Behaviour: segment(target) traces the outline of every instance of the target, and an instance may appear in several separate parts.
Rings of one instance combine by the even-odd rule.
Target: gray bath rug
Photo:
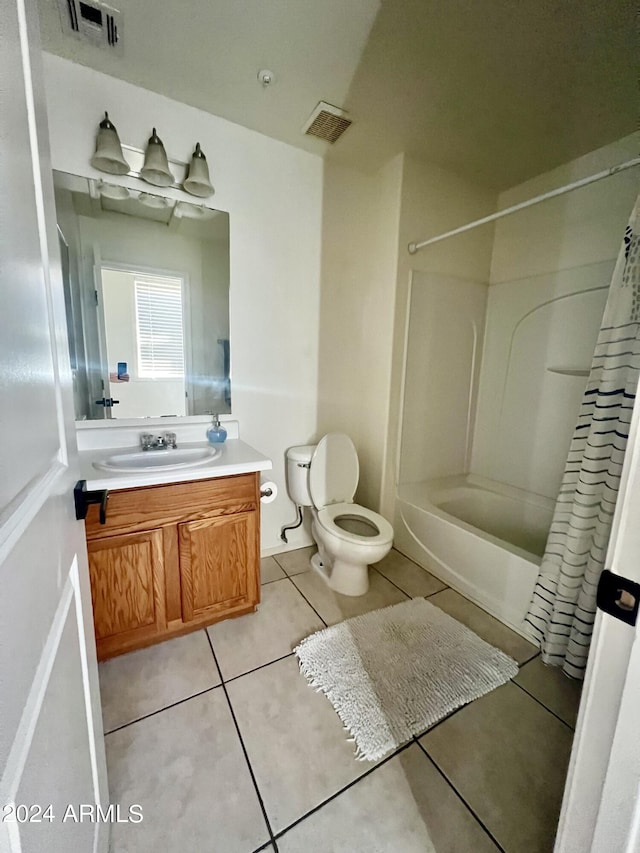
[[[516,661],[484,641],[465,626],[421,597],[352,618],[315,633],[301,642],[295,650],[302,672],[313,687],[327,696],[355,742],[358,758],[375,761],[422,732],[454,710],[502,685],[518,673]]]

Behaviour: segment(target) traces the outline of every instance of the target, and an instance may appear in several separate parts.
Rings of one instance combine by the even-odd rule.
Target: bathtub
[[[432,481],[403,485],[398,488],[394,544],[401,551],[449,585],[474,601],[519,633],[526,635],[523,621],[531,598],[553,513],[554,500],[469,474]]]

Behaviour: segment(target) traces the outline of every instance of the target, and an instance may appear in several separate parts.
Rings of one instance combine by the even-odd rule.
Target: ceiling
[[[638,129],[638,48],[635,0],[481,0],[213,0],[185,3],[162,0],[110,0],[124,15],[124,55],[117,56],[63,34],[55,0],[39,0],[44,49],[223,117],[296,146],[369,171],[401,151],[438,164],[495,190],[509,187]],[[303,135],[300,128],[320,99],[348,109],[354,124],[333,147]],[[261,68],[271,69],[277,80],[265,89],[256,78]]]

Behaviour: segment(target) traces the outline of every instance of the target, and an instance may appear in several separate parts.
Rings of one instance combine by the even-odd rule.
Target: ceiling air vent
[[[313,136],[334,144],[353,122],[347,118],[347,112],[325,102],[319,102],[303,128],[303,134]]]
[[[81,40],[96,46],[106,48],[121,54],[123,45],[123,16],[121,12],[97,0],[57,0],[63,30]]]

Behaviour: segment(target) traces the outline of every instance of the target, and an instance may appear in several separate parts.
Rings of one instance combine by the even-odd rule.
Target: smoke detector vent
[[[122,53],[123,43],[123,16],[121,12],[97,0],[57,0],[63,31],[93,45]]]
[[[316,137],[333,144],[339,139],[352,123],[347,117],[346,111],[324,102],[319,102],[304,126],[303,131],[304,134]]]

